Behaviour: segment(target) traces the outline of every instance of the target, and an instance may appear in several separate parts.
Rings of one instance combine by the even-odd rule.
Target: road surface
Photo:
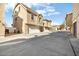
[[[23,39],[12,40],[12,41],[0,43],[0,56],[74,56],[75,55],[72,47],[69,41],[69,37],[68,32],[53,32],[55,33],[51,33],[51,34],[39,37],[37,36],[34,38],[29,39],[29,40],[25,39],[21,38]]]

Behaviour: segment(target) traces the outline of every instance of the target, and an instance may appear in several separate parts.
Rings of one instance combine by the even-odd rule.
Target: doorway
[[[76,38],[77,36],[77,23],[76,21],[73,25],[73,34]]]

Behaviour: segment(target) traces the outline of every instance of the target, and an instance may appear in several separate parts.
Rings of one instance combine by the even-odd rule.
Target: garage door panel
[[[39,33],[39,28],[34,26],[30,26],[29,29],[29,33],[31,34],[35,33]]]

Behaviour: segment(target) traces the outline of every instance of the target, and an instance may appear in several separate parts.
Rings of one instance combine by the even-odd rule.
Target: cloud
[[[8,8],[12,8],[13,9],[16,3],[7,3],[6,6]]]
[[[5,13],[10,11],[9,10],[9,9],[13,10],[15,6],[16,3],[6,3],[5,9]]]
[[[23,3],[30,8],[32,7],[32,4],[30,3]]]
[[[61,25],[59,23],[55,22],[54,21],[52,25]]]
[[[55,12],[55,9],[48,9],[47,8],[48,12]]]
[[[60,12],[54,12],[53,15],[60,14]]]
[[[46,11],[44,10],[36,10],[36,13],[37,11],[40,15],[41,14],[45,15]]]
[[[16,3],[6,3],[5,8],[5,22],[6,26],[11,26],[12,22],[12,12]]]
[[[5,10],[5,14],[10,12],[12,9],[12,12],[16,3],[6,3]]]
[[[54,25],[60,25],[58,22],[52,21],[51,25],[53,26]]]
[[[43,14],[43,16],[44,16],[57,15],[61,13],[54,8],[56,7],[54,7],[48,3],[30,3],[26,4],[27,6],[33,9],[39,13]]]

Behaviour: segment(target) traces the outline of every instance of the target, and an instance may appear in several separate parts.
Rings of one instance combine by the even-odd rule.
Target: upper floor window
[[[43,25],[44,27],[44,22]]]
[[[31,14],[31,19],[34,20],[34,16],[35,15]]]
[[[41,20],[41,18],[39,18],[39,23]]]
[[[20,8],[19,6],[19,10],[20,12]]]

